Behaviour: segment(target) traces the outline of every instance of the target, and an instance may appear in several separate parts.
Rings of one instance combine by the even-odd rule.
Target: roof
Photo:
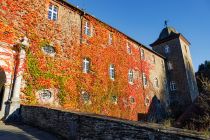
[[[177,32],[175,28],[171,27],[165,27],[161,32],[158,39],[154,42],[151,44],[149,45],[153,47],[157,45],[173,39],[178,38],[182,38],[186,43],[190,45],[190,43],[182,34]]]
[[[76,10],[82,14],[80,15],[85,15],[85,14],[92,17],[93,18],[107,26],[113,29],[127,37],[128,39],[134,42],[147,50],[155,54],[164,59],[165,59],[165,57],[158,53],[147,47],[141,43],[134,39],[122,32],[106,23],[95,17],[90,14],[85,12],[84,10],[79,8],[64,0],[55,0],[53,1],[58,1]]]

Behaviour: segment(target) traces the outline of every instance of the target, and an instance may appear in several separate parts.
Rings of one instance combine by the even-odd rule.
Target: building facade
[[[151,120],[156,116],[160,116],[159,112],[167,112],[174,98],[170,89],[174,89],[176,98],[183,97],[183,103],[191,103],[197,96],[197,88],[192,67],[192,62],[188,46],[190,45],[183,36],[164,42],[170,46],[175,42],[177,47],[168,56],[161,52],[163,48],[158,46],[165,46],[159,43],[159,40],[152,44],[153,50],[152,50],[118,30],[66,2],[61,0],[43,1],[38,0],[28,1],[22,0],[16,1],[4,0],[0,5],[0,23],[2,28],[0,30],[0,52],[1,64],[0,62],[2,81],[1,79],[0,112],[0,118],[13,114],[18,107],[18,103],[24,104],[45,106],[76,111],[92,113],[132,120],[141,120],[146,114],[151,114]],[[174,68],[173,73],[167,69],[169,61],[174,66],[180,67],[180,71]],[[172,58],[180,54],[180,65]],[[177,76],[185,78],[182,83],[176,80]],[[12,52],[8,56],[5,52]],[[171,46],[170,53],[173,50]],[[180,89],[184,89],[183,93]]]

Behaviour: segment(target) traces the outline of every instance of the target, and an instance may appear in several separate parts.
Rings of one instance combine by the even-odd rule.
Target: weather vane
[[[169,26],[168,25],[168,20],[165,20],[164,23],[165,27]]]

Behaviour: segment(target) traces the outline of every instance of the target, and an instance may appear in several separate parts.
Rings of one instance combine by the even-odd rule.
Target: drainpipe
[[[25,37],[21,40],[20,45],[20,51],[17,60],[18,61],[16,67],[15,67],[14,84],[12,91],[11,97],[10,101],[11,101],[8,109],[8,113],[6,115],[6,120],[17,121],[15,120],[19,118],[19,111],[18,111],[20,107],[20,99],[21,85],[22,80],[25,67],[24,69],[24,66],[26,57],[26,53],[25,49],[29,47],[29,41],[27,37]]]

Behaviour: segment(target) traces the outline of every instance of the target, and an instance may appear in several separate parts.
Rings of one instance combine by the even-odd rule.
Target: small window
[[[134,75],[133,70],[129,70],[128,75],[128,79],[129,83],[133,83],[134,81]]]
[[[89,92],[88,94],[86,91],[82,91],[82,99],[84,102],[85,103],[89,102],[90,98]]]
[[[49,5],[48,14],[48,19],[56,21],[58,18],[58,7],[52,4]]]
[[[90,60],[88,58],[84,58],[83,61],[83,73],[89,73],[90,69]]]
[[[176,91],[177,87],[176,89],[176,85],[175,81],[171,81],[170,83],[170,87],[171,91]]]
[[[169,47],[170,46],[165,46],[165,54],[168,54],[170,50]]]
[[[91,36],[91,30],[90,23],[91,22],[87,21],[86,20],[84,30],[86,35]]]
[[[50,90],[46,89],[42,90],[40,90],[39,93],[40,99],[45,100],[50,100],[52,96],[52,94]]]
[[[142,74],[143,81],[143,85],[146,86],[147,86],[147,78],[145,73]]]
[[[113,64],[111,64],[109,69],[110,79],[113,80],[115,79],[115,68]]]
[[[42,51],[46,54],[51,56],[55,56],[55,54],[56,52],[54,47],[50,45],[46,45],[42,47]]]
[[[131,47],[129,43],[127,41],[127,53],[130,54],[132,53]]]
[[[113,42],[113,33],[111,32],[109,34],[108,43],[110,46]]]
[[[145,54],[143,49],[141,49],[141,59],[144,60],[145,58]]]
[[[173,66],[171,62],[168,62],[168,70],[173,70]]]
[[[111,99],[112,103],[117,104],[118,100],[118,97],[116,96],[112,96]]]
[[[153,54],[152,57],[152,61],[154,65],[156,62],[155,56]]]
[[[129,99],[131,104],[134,104],[135,102],[135,98],[134,97],[130,97]]]
[[[146,97],[145,100],[145,105],[148,106],[150,105],[150,101],[149,97]]]
[[[159,87],[159,83],[157,78],[155,78],[154,81],[154,87],[158,88]]]

